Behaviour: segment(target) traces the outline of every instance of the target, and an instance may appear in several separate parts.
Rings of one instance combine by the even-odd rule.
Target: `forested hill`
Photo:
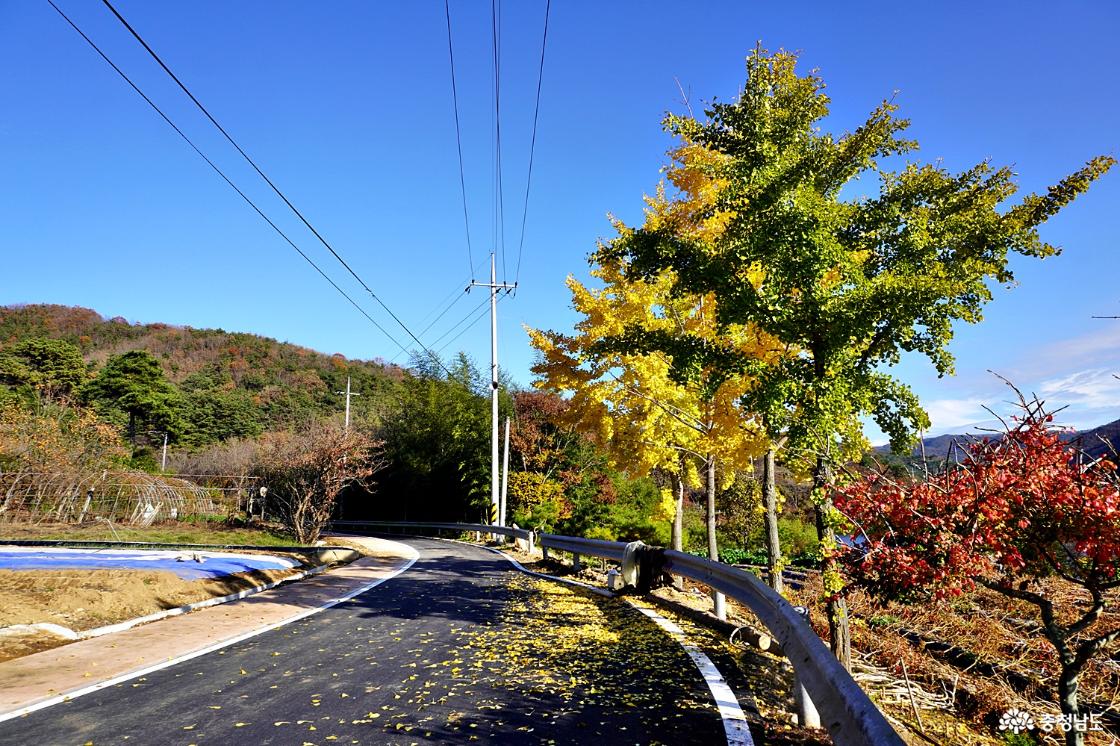
[[[489,384],[466,354],[438,363],[430,359],[410,361],[408,369],[378,361],[355,361],[251,334],[105,319],[93,310],[53,305],[0,306],[0,475],[15,470],[45,475],[68,470],[101,474],[111,470],[161,472],[164,437],[168,443],[166,471],[194,475],[288,474],[308,469],[308,458],[320,458],[332,433],[341,431],[347,376],[352,378],[351,430],[372,442],[366,466],[376,469],[376,494],[357,489],[346,498],[346,510],[359,517],[410,516],[417,519],[478,520],[489,492]],[[506,418],[514,411],[509,387],[502,390],[501,411]],[[541,397],[527,396],[531,405]]]
[[[90,309],[57,305],[22,305],[0,307],[0,353],[32,339],[60,339],[77,347],[94,374],[109,359],[134,350],[146,350],[158,360],[168,380],[182,393],[188,421],[194,424],[182,437],[198,444],[217,441],[232,436],[249,436],[341,412],[343,401],[336,392],[345,388],[347,374],[353,378],[353,387],[364,395],[353,400],[354,417],[361,418],[377,409],[379,400],[405,375],[401,368],[380,362],[350,360],[252,334],[173,326],[161,323],[139,324],[120,318],[107,319]]]

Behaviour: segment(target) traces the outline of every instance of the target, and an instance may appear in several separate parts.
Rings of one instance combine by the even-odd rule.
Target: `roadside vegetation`
[[[1114,653],[1118,634],[1103,618],[1115,604],[1118,491],[1107,462],[1086,472],[1050,438],[1049,471],[1027,468],[1025,440],[1007,435],[995,456],[942,479],[902,476],[887,490],[850,469],[868,452],[862,422],[872,419],[899,453],[906,453],[930,421],[912,390],[891,371],[905,353],[923,355],[940,375],[953,373],[952,339],[955,325],[980,322],[995,283],[1013,284],[1012,257],[1044,259],[1059,253],[1037,230],[1116,164],[1109,155],[1094,158],[1043,193],[1017,199],[1013,169],[982,162],[955,174],[939,163],[921,163],[894,101],[884,101],[850,131],[836,136],[824,128],[831,104],[819,75],[797,71],[797,55],[758,48],[747,58],[747,78],[735,100],[664,117],[663,126],[675,139],[664,181],[649,198],[641,226],[615,221],[616,234],[590,256],[597,288],[568,280],[579,319],[573,333],[531,331],[541,357],[538,387],[568,396],[570,423],[599,436],[615,459],[661,471],[706,492],[708,556],[718,557],[718,496],[762,460],[755,509],[762,512],[769,578],[782,592],[779,492],[774,475],[779,462],[810,487],[806,504],[817,530],[817,596],[832,649],[845,667],[854,668],[848,592],[854,586],[894,599],[931,586],[924,602],[936,604],[979,586],[1036,607],[1035,634],[1049,641],[1058,657],[1057,687],[1048,694],[1068,721],[1080,718],[1077,677],[1093,659]],[[1032,586],[1054,576],[1081,588],[1081,603],[1062,609]],[[1072,746],[1087,737],[1080,728],[1056,734]],[[853,200],[844,189],[858,179],[868,194]],[[1032,420],[1021,430],[1035,437],[1042,423]]]
[[[114,541],[171,544],[197,544],[263,546],[296,546],[300,544],[294,536],[275,525],[238,526],[221,516],[214,516],[211,520],[167,522],[146,527],[110,526],[104,523],[72,524],[7,524],[2,527],[2,538],[24,540],[96,541]]]

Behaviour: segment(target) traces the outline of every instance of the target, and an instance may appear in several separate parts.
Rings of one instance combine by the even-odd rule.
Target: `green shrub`
[[[660,545],[664,546],[670,542],[670,522],[654,518],[662,498],[661,491],[650,478],[629,479],[617,475],[614,480],[615,500],[608,507],[606,518],[608,525],[616,540],[629,542],[639,540],[647,544]]]
[[[739,547],[727,547],[720,549],[719,556],[720,561],[727,564],[734,564],[765,565],[767,561],[766,550],[755,548],[747,549]]]
[[[223,514],[192,513],[181,515],[176,519],[180,522],[196,525],[223,524],[227,522],[227,517]]]
[[[780,517],[778,523],[779,544],[788,565],[807,567],[813,567],[819,562],[818,541],[815,525],[794,517]],[[732,544],[721,550],[721,559],[725,552],[737,551],[742,553],[728,556],[744,557],[733,564],[766,564],[767,560],[765,526],[761,525],[749,536],[745,545],[736,547]]]
[[[589,529],[585,532],[585,538],[614,541],[619,539],[611,528],[604,526],[596,526]]]

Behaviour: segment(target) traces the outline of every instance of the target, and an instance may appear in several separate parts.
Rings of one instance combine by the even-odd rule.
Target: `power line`
[[[443,308],[438,314],[419,334],[423,335],[429,330],[458,303],[461,299],[467,295],[467,290],[469,290],[469,285],[462,290],[457,290],[453,291],[454,297],[448,296],[435,308]],[[398,352],[389,362],[393,363],[399,358],[401,353]],[[443,303],[449,299],[450,297],[450,302],[444,308]],[[430,312],[425,319],[432,315]]]
[[[450,301],[452,306],[461,298],[465,287],[471,280],[470,276],[468,278],[456,284],[454,289],[440,300],[438,304],[433,304],[430,310],[418,323],[424,323],[439,311],[444,310],[444,305]],[[426,328],[420,331],[421,336],[433,325],[429,324]]]
[[[464,164],[461,141],[461,135],[453,45],[449,0],[445,0],[445,12],[448,35],[448,45],[450,64],[454,116],[459,165],[459,171],[468,256],[470,267],[470,279],[474,280],[474,267],[465,183]]]
[[[416,343],[427,352],[430,352],[419,339],[401,320],[374,292],[309,221],[304,216],[212,115],[148,44],[108,0],[102,0],[103,3],[197,107],[291,210],[299,219],[371,296]]]
[[[501,146],[500,63],[500,0],[491,0],[492,22],[492,42],[494,81],[495,162],[495,214],[494,218],[495,228],[495,250],[500,249],[502,261],[502,279],[506,277],[504,236],[504,199],[501,154],[502,150]]]
[[[430,329],[464,297],[467,295],[467,288],[464,288],[464,290],[457,292],[451,303],[446,306],[419,334],[423,335]]]
[[[484,308],[478,313],[472,319],[461,331],[438,348],[437,354],[442,354],[442,352],[454,343],[468,331],[477,325],[482,320],[487,316],[487,309]]]
[[[478,312],[486,302],[486,298],[482,302],[470,310],[454,324],[449,327],[438,337],[429,344],[433,346],[445,338],[451,333],[457,329],[466,321]],[[466,295],[465,291],[462,295],[458,296],[451,305],[454,306],[458,299]],[[402,354],[398,352],[389,363],[393,362]],[[450,309],[450,305],[440,316],[444,315]],[[434,320],[429,328],[435,324]]]
[[[204,160],[253,210],[337,291],[380,331],[402,350],[408,351],[356,302],[303,251],[212,161],[192,141],[96,44],[51,0],[47,0],[48,3],[125,82]]]
[[[447,329],[431,343],[434,345],[438,343],[458,328],[465,322],[473,316],[489,302],[489,297],[483,299],[480,303],[473,308],[462,318],[455,324]]]
[[[481,313],[477,313],[471,321],[457,334],[445,343],[437,350],[437,354],[440,353],[477,324],[480,320],[486,316],[485,308]],[[498,295],[497,302],[500,303],[508,294]],[[468,318],[476,312],[472,311],[467,317]]]
[[[537,129],[538,124],[545,57],[547,42],[551,0],[546,0],[546,4],[537,87],[528,169],[520,237],[518,249],[518,256],[515,274],[515,286],[518,282],[523,250],[530,190],[533,167]]]

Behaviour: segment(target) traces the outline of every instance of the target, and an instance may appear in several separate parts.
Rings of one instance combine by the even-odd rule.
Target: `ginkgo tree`
[[[532,344],[543,354],[534,369],[537,388],[570,395],[566,412],[569,420],[607,446],[615,465],[639,473],[657,470],[674,478],[675,505],[672,541],[674,548],[681,549],[684,486],[705,487],[709,557],[717,558],[715,503],[718,473],[732,477],[736,469],[750,468],[751,460],[767,447],[761,431],[738,407],[747,381],[731,378],[709,392],[700,386],[674,381],[670,375],[671,363],[662,353],[603,352],[597,345],[631,325],[673,333],[701,335],[714,333],[712,299],[672,297],[669,292],[673,279],[668,275],[650,280],[627,280],[616,262],[594,267],[591,274],[605,284],[601,289],[591,289],[571,277],[568,281],[575,309],[585,317],[575,325],[575,335],[529,330]],[[721,597],[716,596],[717,614],[722,612]],[[756,340],[739,340],[746,349]]]
[[[902,449],[929,420],[911,389],[886,371],[906,353],[924,354],[942,376],[954,371],[949,347],[955,322],[977,323],[992,296],[991,283],[1013,283],[1010,254],[1044,258],[1059,251],[1041,239],[1036,229],[1114,165],[1114,158],[1099,156],[1040,196],[1034,193],[1012,207],[1004,204],[1017,190],[1011,169],[983,162],[955,174],[939,164],[904,162],[918,143],[902,136],[910,122],[896,116],[897,105],[885,100],[854,131],[837,137],[820,129],[831,105],[820,76],[796,72],[797,55],[758,48],[747,58],[747,81],[733,103],[712,103],[703,117],[667,115],[664,124],[686,150],[703,149],[705,158],[693,158],[712,191],[702,216],[720,227],[704,236],[669,222],[627,231],[600,249],[598,261],[619,261],[630,278],[651,279],[671,273],[676,297],[717,297],[714,336],[686,336],[631,324],[606,345],[608,349],[664,353],[673,361],[672,373],[679,382],[706,380],[709,387],[745,374],[757,383],[744,393],[741,406],[787,436],[787,450],[812,462],[817,521],[833,651],[850,666],[849,640],[834,530],[840,523],[826,491],[835,461],[862,446],[861,417],[870,417]],[[765,362],[736,348],[726,336],[750,324],[794,352]],[[858,177],[878,194],[858,197],[843,190]]]
[[[667,196],[665,181],[659,185],[655,196],[646,198],[647,208],[643,230],[663,232],[706,244],[719,241],[731,223],[732,213],[717,204],[721,194],[729,183],[718,167],[727,163],[727,156],[697,144],[686,142],[671,152],[672,163],[666,170],[666,179],[677,194],[671,199]],[[776,591],[783,592],[782,572],[784,565],[778,530],[779,496],[775,479],[777,453],[788,440],[785,430],[788,418],[765,412],[749,411],[744,413],[769,441],[762,460],[763,470],[761,482],[769,581]],[[739,349],[738,353],[760,365],[796,354],[796,348],[762,332],[758,325],[749,323],[738,326],[734,332],[740,339],[748,336],[754,344]],[[699,360],[693,362],[688,377],[681,376],[679,369],[671,371],[671,378],[678,384],[688,381],[706,385],[707,392],[719,387],[736,375],[721,366],[707,366]],[[649,350],[645,343],[627,343],[623,335],[599,341],[598,350],[629,350],[633,352]],[[707,340],[714,340],[715,294],[709,294]],[[738,370],[739,384],[752,388],[758,384]],[[678,329],[674,336],[677,341],[688,341],[688,330]],[[629,233],[628,228],[616,220],[616,226],[623,241]],[[599,261],[619,261],[621,257],[600,252]],[[676,291],[675,285],[665,287],[671,298]],[[705,338],[693,336],[691,340],[705,345]],[[756,280],[762,276],[755,271],[751,276]],[[646,329],[646,333],[659,334],[657,330]],[[623,276],[631,281],[635,280],[624,271]]]

